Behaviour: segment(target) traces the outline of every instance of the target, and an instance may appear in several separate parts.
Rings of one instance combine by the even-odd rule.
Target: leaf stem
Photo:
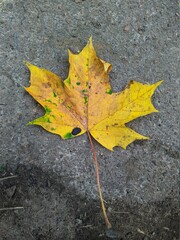
[[[101,188],[100,184],[99,171],[98,163],[95,150],[91,135],[90,134],[88,130],[87,132],[90,143],[91,148],[92,150],[94,161],[96,173],[96,176],[98,189],[101,205],[103,213],[107,228],[109,229],[113,227],[112,226],[107,216],[106,210],[105,208],[103,199],[102,194]]]

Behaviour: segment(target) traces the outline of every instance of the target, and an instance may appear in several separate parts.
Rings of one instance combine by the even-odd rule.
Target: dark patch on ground
[[[12,174],[18,177],[0,181],[0,208],[23,206],[25,209],[13,210],[8,210],[0,211],[0,239],[5,240],[33,239],[40,240],[53,240],[68,239],[83,240],[87,239],[94,240],[102,239],[133,240],[135,239],[144,240],[152,239],[157,240],[174,240],[178,239],[178,203],[172,198],[168,198],[162,201],[140,205],[136,205],[127,203],[127,199],[116,199],[107,203],[109,218],[115,230],[107,233],[101,211],[99,201],[90,200],[79,195],[72,189],[66,188],[61,182],[61,178],[51,172],[44,172],[38,167],[31,165],[27,166],[19,165],[15,172],[11,173],[11,169],[6,168],[1,173],[1,177],[9,176]],[[117,238],[112,238],[115,233]]]

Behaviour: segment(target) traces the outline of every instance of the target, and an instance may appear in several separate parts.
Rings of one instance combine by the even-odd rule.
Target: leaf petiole
[[[110,222],[109,221],[106,211],[103,199],[102,194],[100,183],[99,171],[98,162],[96,155],[96,154],[93,142],[90,134],[88,130],[87,132],[90,143],[91,148],[92,150],[94,161],[96,173],[96,176],[98,189],[101,205],[103,213],[107,228],[109,229],[113,227],[112,226]]]

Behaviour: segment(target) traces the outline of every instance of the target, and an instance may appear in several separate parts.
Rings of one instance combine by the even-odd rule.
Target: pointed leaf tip
[[[32,120],[30,123],[29,121],[26,125],[26,126],[33,125],[34,125]]]
[[[163,80],[161,80],[157,82],[153,85],[155,85],[157,87],[165,81]]]
[[[89,43],[92,44],[93,39],[92,38],[92,34],[89,39]]]
[[[32,64],[25,60],[23,60],[23,62],[29,69],[32,65]]]

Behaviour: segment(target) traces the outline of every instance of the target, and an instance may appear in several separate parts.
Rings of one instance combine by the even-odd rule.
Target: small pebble
[[[130,30],[130,26],[128,25],[126,25],[123,30],[126,32],[128,32]]]

